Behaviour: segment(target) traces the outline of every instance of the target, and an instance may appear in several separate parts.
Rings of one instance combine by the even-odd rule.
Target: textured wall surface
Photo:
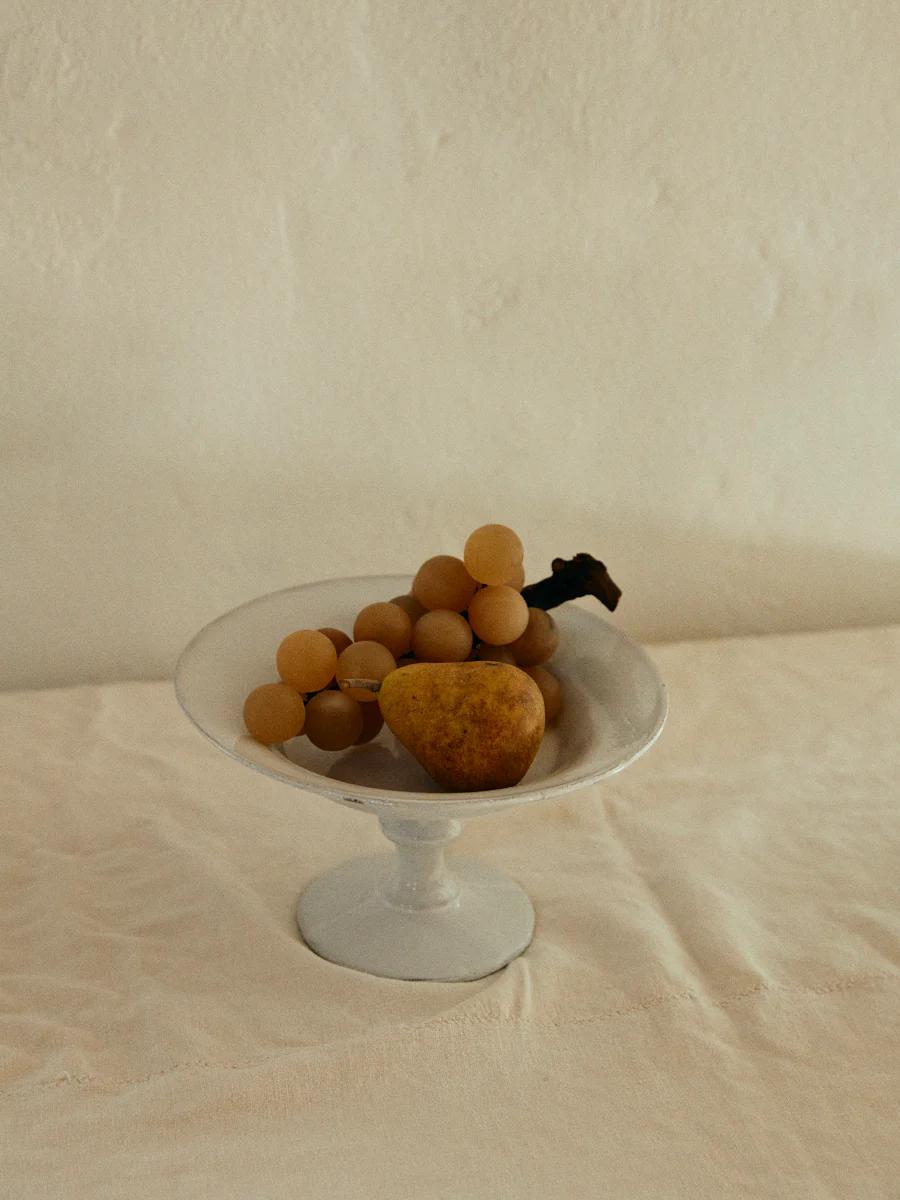
[[[491,518],[516,525],[528,545],[529,576],[542,574],[552,555],[587,549],[605,558],[626,594],[615,620],[643,640],[900,620],[898,547],[900,455],[900,10],[888,3],[530,0],[485,4],[349,0],[4,0],[0,7],[0,268],[2,275],[0,414],[0,687],[165,674],[197,625],[258,592],[325,575],[411,569],[429,553],[458,550],[468,529]]]

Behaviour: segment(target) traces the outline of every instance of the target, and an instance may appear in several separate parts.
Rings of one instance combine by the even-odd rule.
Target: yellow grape
[[[369,605],[361,610],[354,625],[354,641],[368,640],[378,642],[387,648],[396,659],[409,650],[412,632],[412,621],[405,610],[392,602],[377,602]]]
[[[524,549],[521,541],[514,531],[506,526],[497,524],[487,524],[476,529],[466,541],[464,552],[464,564],[470,575],[479,582],[489,585],[502,585],[515,576],[516,569],[522,562]]]
[[[413,625],[428,610],[411,594],[395,596],[390,602],[399,606],[407,613]]]
[[[413,631],[413,648],[416,658],[423,662],[461,662],[468,658],[472,648],[472,631],[465,618],[455,611],[445,610],[436,610],[427,613],[418,620]]]
[[[496,646],[508,645],[522,635],[528,625],[528,606],[519,592],[505,585],[483,587],[474,596],[468,610],[469,622],[476,635],[485,642]]]
[[[542,609],[531,607],[528,611],[528,623],[522,635],[511,644],[510,648],[517,664],[523,667],[535,666],[548,660],[555,652],[559,643],[559,636],[557,626],[551,615]]]
[[[343,692],[355,700],[364,703],[377,701],[377,693],[360,687],[345,687],[345,681],[349,679],[362,679],[380,682],[396,667],[395,659],[388,649],[379,643],[368,640],[353,643],[342,652],[337,661],[336,676]]]
[[[516,665],[516,660],[509,647],[505,646],[496,646],[482,641],[478,647],[477,652],[478,658],[483,661],[494,661],[504,663],[510,665]]]
[[[363,706],[342,691],[322,691],[307,703],[305,732],[310,741],[319,748],[334,751],[346,749],[357,741],[363,729]]]
[[[378,704],[364,704],[358,706],[362,714],[362,730],[354,744],[359,745],[369,742],[378,735],[384,723],[384,719]]]
[[[539,687],[544,701],[545,711],[545,722],[549,724],[557,717],[562,705],[562,686],[558,678],[543,666],[537,665],[523,668]]]
[[[243,708],[244,724],[252,737],[267,745],[281,743],[297,736],[303,730],[305,718],[305,706],[298,692],[283,683],[269,683],[257,687],[247,696]]]
[[[300,692],[314,692],[326,687],[334,676],[338,657],[334,644],[328,636],[318,630],[306,629],[289,634],[281,643],[276,654],[277,670],[283,682]]]
[[[520,563],[516,569],[510,577],[504,581],[507,585],[513,587],[516,591],[521,591],[525,583],[525,573],[524,564]]]
[[[338,655],[350,644],[352,640],[346,633],[339,629],[331,627],[322,627],[317,631],[322,633],[331,640]]]
[[[462,560],[448,555],[438,555],[427,560],[419,569],[413,582],[412,593],[426,610],[447,610],[461,612],[466,609],[476,590],[476,582],[469,574]]]

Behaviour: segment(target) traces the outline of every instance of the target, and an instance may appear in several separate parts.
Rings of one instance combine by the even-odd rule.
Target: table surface
[[[375,820],[244,770],[201,738],[178,711],[169,683],[143,683],[0,695],[0,1192],[11,1197],[122,1198],[480,1198],[877,1197],[900,1196],[900,755],[900,627],[651,647],[670,690],[671,718],[661,742],[635,767],[582,793],[472,820],[455,846],[517,877],[536,902],[537,934],[526,954],[490,978],[463,984],[402,983],[365,976],[318,959],[298,938],[293,911],[299,890],[327,866],[384,845]]]

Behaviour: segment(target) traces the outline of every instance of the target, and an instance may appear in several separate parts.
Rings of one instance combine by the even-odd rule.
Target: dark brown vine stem
[[[551,562],[552,574],[546,578],[522,588],[522,595],[529,606],[548,610],[574,599],[590,595],[595,597],[610,611],[615,611],[622,593],[610,576],[604,563],[585,553],[579,553],[569,560],[557,558]]]

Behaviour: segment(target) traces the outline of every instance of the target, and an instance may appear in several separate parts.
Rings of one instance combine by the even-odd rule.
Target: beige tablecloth
[[[292,911],[300,888],[323,868],[383,844],[375,820],[269,781],[219,754],[181,716],[168,684],[131,684],[0,696],[2,871],[0,878],[0,1196],[12,1198],[368,1198],[512,1198],[900,1197],[900,809],[897,736],[900,723],[900,628],[654,647],[671,690],[671,720],[660,744],[628,772],[584,793],[473,820],[456,845],[519,878],[536,902],[537,936],[524,956],[488,980],[454,985],[399,983],[370,977],[321,961],[299,941]]]

